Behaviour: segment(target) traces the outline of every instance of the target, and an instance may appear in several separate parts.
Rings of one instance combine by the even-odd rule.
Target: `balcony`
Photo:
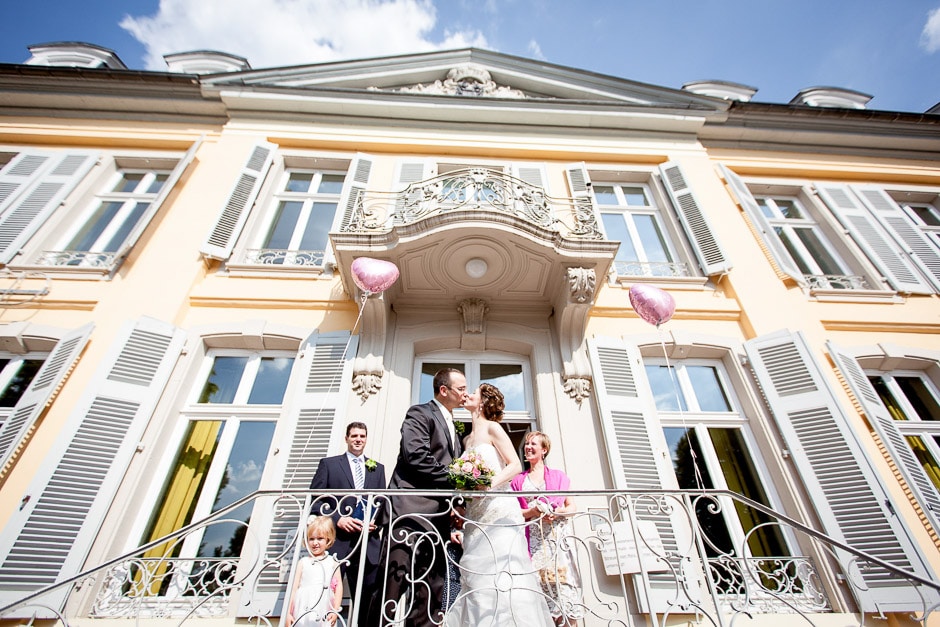
[[[866,615],[858,613],[855,599],[866,592],[869,574],[877,574],[881,581],[904,582],[921,595],[922,605],[909,610],[916,620],[928,624],[937,601],[940,585],[841,543],[750,500],[726,491],[569,491],[579,508],[571,518],[572,534],[564,540],[582,580],[577,600],[553,606],[581,625],[664,625],[680,619],[684,624],[729,625],[740,619],[758,620],[758,615],[777,616],[777,620],[804,619],[812,624],[831,614],[842,624],[868,624]],[[270,625],[280,616],[302,545],[294,539],[304,537],[301,522],[313,503],[334,502],[333,498],[317,491],[258,492],[170,535],[48,587],[24,593],[21,599],[0,609],[0,618],[55,618],[64,625],[78,624],[90,618],[134,620],[163,619],[178,624],[201,620],[247,618],[256,624]],[[245,540],[237,557],[181,557],[180,548],[195,536],[196,546],[207,527],[233,522],[225,516],[246,503],[255,504],[251,524],[235,534]],[[710,536],[712,526],[698,523],[704,507],[711,514],[749,507],[762,513],[766,522],[750,530],[733,551],[720,551]],[[753,556],[749,539],[769,525],[790,537],[790,555]],[[430,544],[440,559],[447,559],[450,540],[428,531],[410,540]],[[400,600],[384,598],[384,585],[378,585],[387,624],[400,624]],[[369,506],[388,505],[395,492],[359,493]],[[337,625],[356,625],[350,609],[358,600],[346,596]],[[473,492],[472,499],[491,499],[499,494]],[[400,519],[395,516],[382,533],[394,532]],[[414,573],[414,586],[423,585],[424,575]],[[480,522],[483,533],[495,533],[495,528]],[[451,503],[458,503],[461,493],[450,493]]]

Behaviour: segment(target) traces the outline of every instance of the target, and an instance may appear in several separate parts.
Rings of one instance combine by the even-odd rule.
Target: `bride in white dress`
[[[500,627],[517,625],[555,627],[529,554],[522,513],[517,498],[508,496],[472,498],[468,501],[463,529],[463,555],[460,560],[461,587],[459,595],[445,617],[445,627]],[[489,492],[507,492],[510,482],[521,470],[521,464],[509,437],[499,424],[504,408],[503,394],[494,386],[484,383],[469,398],[465,406],[472,414],[472,429],[465,441],[465,450],[475,450],[495,472]]]

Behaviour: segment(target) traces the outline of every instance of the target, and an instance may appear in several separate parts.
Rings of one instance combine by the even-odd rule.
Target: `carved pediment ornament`
[[[525,99],[524,92],[506,86],[497,85],[492,79],[488,71],[482,66],[471,63],[457,65],[449,71],[445,80],[439,80],[426,84],[419,84],[400,88],[396,91],[407,93],[417,93],[437,95],[444,95]]]
[[[562,377],[565,392],[579,404],[591,393],[591,367],[587,357],[584,339],[588,315],[597,293],[596,274],[594,268],[582,267],[569,267],[565,276],[567,287],[560,296],[555,308],[556,321],[563,363]]]

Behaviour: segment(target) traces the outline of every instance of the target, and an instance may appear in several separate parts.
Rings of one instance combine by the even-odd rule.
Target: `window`
[[[74,273],[102,275],[111,273],[134,245],[151,221],[183,172],[192,161],[199,144],[197,141],[185,154],[152,153],[126,154],[102,154],[74,151],[33,151],[18,153],[0,172],[0,185],[10,192],[0,202],[0,261],[16,268],[38,269],[48,273],[50,267]]]
[[[912,192],[896,192],[891,194],[906,214],[921,231],[938,246],[940,246],[940,200],[937,195],[932,193],[924,195]]]
[[[652,197],[648,186],[641,184],[617,184],[595,183],[593,187],[594,197],[601,215],[604,230],[608,239],[620,241],[620,245],[614,263],[617,276],[688,276],[687,264],[675,262],[676,257],[666,236],[661,214]]]
[[[148,211],[170,177],[170,170],[150,170],[117,168],[103,189],[80,215],[64,239],[50,251],[43,251],[38,261],[39,265],[70,266],[111,267],[115,260],[115,255]]]
[[[521,450],[524,434],[538,428],[532,409],[531,380],[526,363],[506,358],[505,361],[488,356],[484,358],[461,358],[457,356],[452,359],[447,357],[429,357],[418,362],[418,376],[415,377],[414,402],[425,402],[433,398],[433,375],[442,368],[451,367],[459,369],[466,374],[468,391],[472,392],[482,383],[489,383],[497,387],[503,393],[505,402],[504,416],[501,424],[508,432],[517,450]],[[469,413],[463,409],[456,409],[455,420],[464,424],[469,434],[470,423]]]
[[[766,505],[771,504],[749,442],[748,426],[727,383],[723,368],[716,362],[686,360],[673,365],[659,364],[654,360],[646,360],[645,368],[679,488],[684,489],[726,489]],[[753,557],[789,556],[786,542],[777,525],[760,526],[771,521],[767,516],[737,501],[723,503],[722,512],[714,512],[706,499],[697,502],[696,513],[701,529],[706,536],[705,549],[712,557],[721,554],[742,556],[745,536],[747,551]]]
[[[189,402],[184,409],[185,432],[143,541],[147,543],[232,504],[260,487],[294,362],[294,353],[251,353],[217,350],[208,355]],[[161,589],[151,593],[166,593],[169,585],[184,590],[191,586],[205,586],[208,580],[219,575],[212,560],[239,556],[252,513],[253,504],[245,504],[225,516],[225,522],[210,525],[203,530],[188,535],[183,542],[170,550],[173,556],[208,558],[194,563],[199,572],[176,573],[175,577],[162,579]],[[161,558],[167,551],[167,546],[159,546],[148,552],[145,557]],[[159,560],[158,568],[168,569],[169,562]]]
[[[851,275],[846,264],[840,257],[816,221],[797,197],[785,196],[769,196],[755,195],[758,205],[792,262],[800,269],[810,288],[835,289],[862,289],[868,286],[863,277]]]
[[[921,372],[911,371],[896,371],[889,373],[869,374],[868,378],[901,433],[936,490],[940,493],[940,393],[932,381]]]
[[[302,266],[323,266],[328,244],[328,234],[333,223],[345,179],[345,171],[323,171],[294,168],[288,168],[284,172],[272,201],[272,208],[261,227],[256,247],[247,251],[246,258],[247,263]]]

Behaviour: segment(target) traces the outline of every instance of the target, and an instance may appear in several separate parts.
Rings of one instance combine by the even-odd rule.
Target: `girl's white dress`
[[[339,573],[339,563],[331,554],[325,554],[320,558],[305,556],[297,563],[300,574],[300,580],[292,602],[295,621],[295,627],[322,627],[330,625],[327,616],[331,609],[331,602],[333,594],[331,587],[331,582],[335,574]]]
[[[554,622],[549,612],[546,598],[529,555],[522,513],[516,496],[485,497],[471,498],[467,507],[463,545],[464,551],[459,563],[461,585],[460,594],[445,616],[445,627],[488,627],[535,626],[554,627]],[[492,443],[472,447],[492,469],[500,470],[503,466],[498,453]],[[490,492],[505,492],[509,484]]]

